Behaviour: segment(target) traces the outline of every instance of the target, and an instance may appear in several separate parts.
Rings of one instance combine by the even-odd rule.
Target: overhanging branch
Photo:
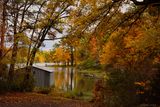
[[[52,40],[63,39],[67,37],[59,37],[61,38],[57,38],[49,39],[43,39],[46,41]]]
[[[156,4],[160,4],[160,0],[144,0],[141,2],[140,2],[136,0],[130,0],[133,1],[135,5],[145,5]]]

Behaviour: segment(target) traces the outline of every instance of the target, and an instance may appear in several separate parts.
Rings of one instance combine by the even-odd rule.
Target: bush
[[[23,80],[23,82],[22,80],[20,84],[21,88],[22,91],[27,91],[28,92],[33,91],[34,87],[35,87],[34,82],[35,84],[35,80],[32,73],[31,72],[29,73],[24,73]]]
[[[135,87],[134,83],[136,79],[136,77],[134,73],[133,72],[118,70],[114,70],[116,71],[112,71],[109,75],[109,77],[108,84],[111,89],[113,93],[113,95],[111,99],[111,100],[116,101],[115,104],[116,105],[121,105],[123,107],[135,107],[135,105],[137,105],[136,87]]]
[[[51,87],[36,87],[34,91],[37,93],[46,94],[47,94],[51,93],[52,89]]]
[[[107,107],[133,107],[137,106],[139,102],[137,101],[139,100],[136,94],[136,88],[134,83],[137,77],[136,78],[135,73],[127,71],[124,71],[116,69],[112,69],[112,70],[108,75],[109,78],[106,80],[99,80],[96,84],[94,91],[95,97],[94,99],[98,105],[103,107],[103,105],[107,105]]]
[[[8,91],[7,77],[7,72],[8,68],[6,64],[4,64],[0,63],[0,93],[4,93],[4,92]]]
[[[8,91],[8,83],[6,81],[2,80],[0,80],[0,94],[4,93],[4,92]]]
[[[7,74],[8,68],[7,64],[0,64],[0,78],[3,79],[7,78]]]
[[[160,71],[158,71],[155,76],[150,82],[150,89],[147,89],[145,95],[143,96],[142,97],[145,103],[154,104],[160,105]]]
[[[13,81],[7,81],[7,76],[4,77],[0,79],[0,92],[15,91],[32,91],[34,87],[34,79],[32,74],[31,73],[28,75],[28,79],[26,79],[26,74],[27,76],[25,69],[25,68],[21,69],[16,70],[13,78]]]
[[[71,92],[66,92],[64,95],[64,97],[73,99],[77,97],[76,96],[73,92],[69,91]]]

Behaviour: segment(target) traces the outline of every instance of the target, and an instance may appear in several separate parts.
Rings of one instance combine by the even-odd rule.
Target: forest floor
[[[55,97],[50,95],[41,94],[33,93],[8,93],[0,95],[0,107],[93,107],[93,104],[89,102],[85,101],[77,100],[68,99],[59,97]]]

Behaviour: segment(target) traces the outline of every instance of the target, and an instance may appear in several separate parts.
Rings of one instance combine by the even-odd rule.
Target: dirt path
[[[41,94],[31,93],[8,93],[4,95],[0,95],[0,107],[92,107],[92,104],[88,102],[73,100],[61,98],[54,98],[54,96],[45,95]]]

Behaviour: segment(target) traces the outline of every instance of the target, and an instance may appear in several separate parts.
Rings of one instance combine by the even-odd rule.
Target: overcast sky
[[[53,45],[56,43],[59,43],[57,42],[61,40],[50,40],[48,41],[44,41],[45,47],[41,47],[40,50],[43,50],[48,51],[52,49],[53,49]]]
[[[53,45],[59,42],[61,39],[58,39],[54,40],[46,40],[43,42],[45,46],[46,47],[40,47],[40,50],[43,50],[48,51],[52,49],[53,49]],[[64,34],[65,30],[64,30],[63,34],[58,33],[55,38],[60,38],[64,36],[65,35],[67,34],[65,32]],[[47,39],[49,38],[47,37],[46,37]]]

